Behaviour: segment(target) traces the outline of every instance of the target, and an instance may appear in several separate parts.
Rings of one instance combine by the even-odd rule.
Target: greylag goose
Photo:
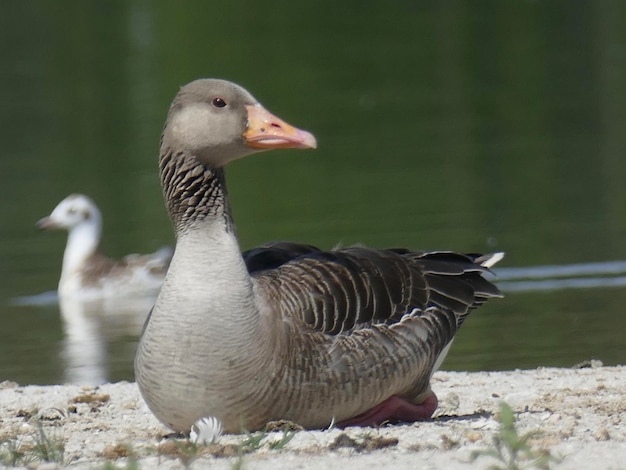
[[[144,255],[131,254],[120,260],[113,260],[106,257],[99,251],[102,227],[101,213],[95,203],[87,196],[80,194],[70,194],[57,205],[49,216],[43,218],[37,222],[37,227],[44,230],[63,229],[68,231],[67,243],[64,251],[62,269],[58,287],[58,295],[92,298],[131,295],[156,295],[163,281],[172,254],[170,248],[165,247],[152,254]]]
[[[174,431],[188,432],[195,421],[207,416],[220,419],[226,432],[261,429],[270,420],[287,419],[309,428],[321,428],[335,422],[341,425],[374,425],[389,421],[413,421],[430,418],[438,402],[429,384],[432,373],[439,366],[456,332],[470,312],[491,297],[501,296],[497,288],[481,276],[503,255],[470,255],[447,252],[427,252],[398,249],[377,250],[360,246],[324,251],[312,246],[278,242],[241,254],[227,196],[224,167],[233,160],[271,148],[316,148],[316,138],[272,115],[246,90],[228,81],[201,78],[182,87],[170,106],[161,141],[159,167],[165,202],[176,233],[175,252],[165,280],[140,338],[135,360],[136,379],[142,395],[155,416]]]

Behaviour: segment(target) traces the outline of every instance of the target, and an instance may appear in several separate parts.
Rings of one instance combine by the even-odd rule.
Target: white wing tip
[[[479,260],[480,265],[486,268],[490,268],[500,261],[504,258],[504,252],[497,252],[491,254],[482,256]]]

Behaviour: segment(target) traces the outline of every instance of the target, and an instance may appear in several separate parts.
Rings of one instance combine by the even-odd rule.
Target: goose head
[[[171,152],[182,153],[193,156],[203,165],[214,168],[221,168],[231,161],[264,150],[282,148],[316,148],[316,140],[312,134],[294,127],[267,111],[251,94],[241,87],[228,81],[215,79],[200,79],[183,86],[175,98],[169,110],[161,141],[161,155]]]
[[[87,196],[80,194],[71,194],[60,202],[54,209],[50,215],[41,219],[37,223],[37,227],[44,230],[63,229],[71,231],[80,226],[90,226],[96,229],[95,231],[99,233],[102,224],[100,212],[95,203]]]

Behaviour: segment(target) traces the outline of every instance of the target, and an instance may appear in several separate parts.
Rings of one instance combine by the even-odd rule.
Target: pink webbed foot
[[[369,410],[352,418],[337,423],[337,427],[344,428],[350,426],[377,426],[387,422],[412,422],[426,420],[430,418],[438,406],[438,400],[435,394],[431,391],[426,397],[422,403],[416,404],[398,396],[392,396]]]

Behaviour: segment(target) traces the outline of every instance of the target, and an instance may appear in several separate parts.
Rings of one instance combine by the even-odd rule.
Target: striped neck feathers
[[[224,168],[212,168],[201,163],[193,156],[183,152],[176,152],[171,149],[164,149],[160,159],[159,168],[166,206],[177,233],[182,232],[199,222],[216,222],[224,224],[226,231],[234,233],[234,225],[228,200]]]

